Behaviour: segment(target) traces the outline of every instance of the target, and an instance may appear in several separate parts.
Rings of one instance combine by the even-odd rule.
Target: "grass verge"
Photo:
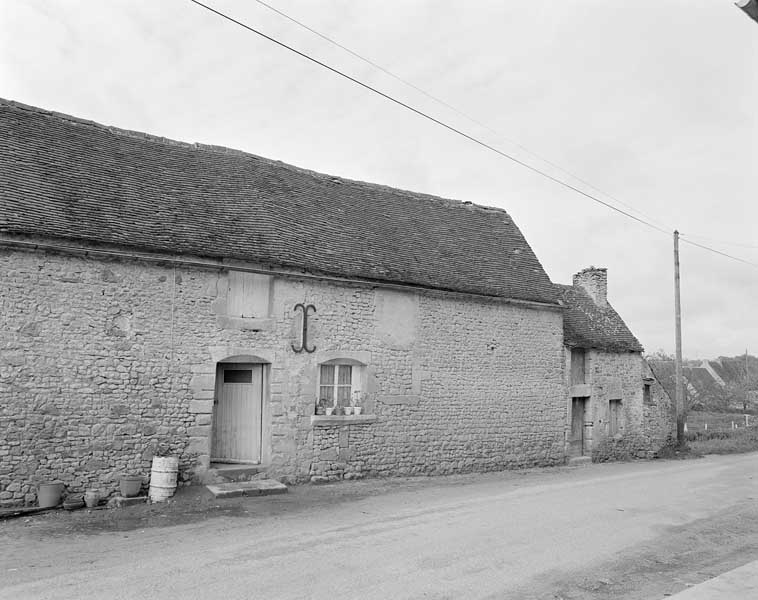
[[[687,432],[686,438],[690,451],[699,454],[728,454],[758,451],[758,427],[751,427],[724,431],[707,431]]]

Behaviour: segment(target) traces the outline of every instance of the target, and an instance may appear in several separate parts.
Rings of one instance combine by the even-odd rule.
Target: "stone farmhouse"
[[[642,357],[643,348],[607,299],[607,269],[590,267],[574,275],[572,286],[557,286],[566,309],[564,315],[565,373],[569,402],[567,413],[570,417],[567,452],[570,459],[591,458],[598,460],[628,456],[647,456],[669,442],[675,434],[672,400]]]
[[[232,465],[290,482],[490,470],[565,463],[568,446],[576,454],[572,395],[585,398],[583,422],[596,419],[580,450],[588,452],[607,423],[607,434],[642,434],[645,424],[640,346],[627,330],[615,346],[563,334],[580,333],[551,281],[515,223],[505,211],[316,173],[235,150],[180,142],[114,128],[8,101],[0,101],[0,320],[0,503],[33,502],[38,483],[58,479],[74,491],[93,486],[112,492],[121,473],[148,473],[153,454],[167,452],[180,458],[180,478],[186,482],[215,481]],[[585,349],[586,380],[566,383],[579,348]],[[621,400],[607,417],[600,403]]]

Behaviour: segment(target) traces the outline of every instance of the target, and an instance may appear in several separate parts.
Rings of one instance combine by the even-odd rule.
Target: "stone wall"
[[[592,425],[585,428],[585,434],[589,439],[585,446],[595,461],[649,457],[667,444],[672,424],[670,412],[670,402],[662,387],[656,382],[651,383],[651,401],[648,405],[643,402],[643,390],[646,378],[652,377],[648,365],[637,352],[610,352],[588,349],[586,357],[587,384],[589,391],[586,419]],[[614,435],[610,430],[610,400],[621,400],[621,412],[619,420],[619,430]],[[570,352],[566,352],[567,365],[570,360]]]
[[[58,478],[73,492],[96,486],[106,494],[115,491],[119,476],[127,472],[148,475],[153,454],[162,450],[179,456],[181,481],[199,480],[209,467],[216,364],[228,358],[265,363],[267,387],[264,397],[263,455],[269,475],[294,482],[310,478],[452,472],[562,463],[566,414],[563,368],[561,312],[445,294],[393,291],[311,279],[273,278],[269,314],[255,319],[237,319],[225,313],[228,278],[224,270],[52,253],[0,250],[1,310],[0,324],[0,503],[34,502],[36,484]],[[337,427],[312,427],[319,362],[342,357],[365,363],[366,404],[376,421]],[[290,344],[300,345],[300,312],[293,309],[298,302],[313,303],[309,339],[317,351],[294,353]]]
[[[657,450],[676,443],[676,420],[674,400],[668,394],[665,389],[657,379],[656,375],[648,364],[646,360],[643,360],[642,369],[646,382],[650,387],[650,397],[649,402],[643,402],[643,431],[650,449]]]

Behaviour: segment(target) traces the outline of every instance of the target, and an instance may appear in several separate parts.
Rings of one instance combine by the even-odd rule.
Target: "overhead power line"
[[[682,235],[682,241],[689,244],[722,256],[739,262],[753,267],[758,268],[758,263],[752,262],[715,249],[688,239],[687,239]]]
[[[697,239],[710,242],[717,244],[729,246],[740,247],[750,249],[758,249],[758,245],[745,243],[741,242],[735,242],[722,240],[709,237],[691,234],[687,234],[686,237],[691,238]],[[681,235],[685,238],[685,233]]]
[[[450,125],[353,77],[252,27],[197,0],[188,0],[191,2],[302,57],[414,113],[442,127],[532,171],[558,184],[621,214],[666,235],[671,235],[668,231],[596,197],[515,157],[508,154],[489,144]]]
[[[370,59],[266,2],[262,0],[254,0],[260,5],[324,40],[328,43],[338,48],[414,90],[429,99],[491,133],[499,139],[512,145],[529,155],[608,198],[614,202],[642,216],[651,222],[669,230],[673,229],[655,218],[624,202],[557,164],[535,153],[516,141],[510,139],[480,120],[474,117],[445,100],[425,90],[407,79],[400,76],[374,61]]]
[[[197,0],[188,0],[191,2],[301,57],[414,113],[452,132],[532,171],[554,182],[616,212],[666,235],[670,235],[669,231],[646,220],[631,214],[529,164],[500,150],[493,146],[446,123],[351,76],[299,50]],[[758,268],[758,264],[723,252],[700,243],[684,239],[686,243],[742,263]]]

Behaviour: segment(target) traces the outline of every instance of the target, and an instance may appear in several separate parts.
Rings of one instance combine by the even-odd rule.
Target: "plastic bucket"
[[[64,486],[63,482],[54,482],[50,483],[40,484],[38,488],[37,500],[39,508],[49,508],[58,506],[60,504],[61,496]]]
[[[178,457],[154,457],[152,464],[149,492],[149,497],[151,502],[158,502],[165,501],[174,494],[177,485]]]
[[[138,496],[142,486],[143,481],[141,476],[125,476],[120,479],[119,486],[120,492],[123,497],[134,497]]]

